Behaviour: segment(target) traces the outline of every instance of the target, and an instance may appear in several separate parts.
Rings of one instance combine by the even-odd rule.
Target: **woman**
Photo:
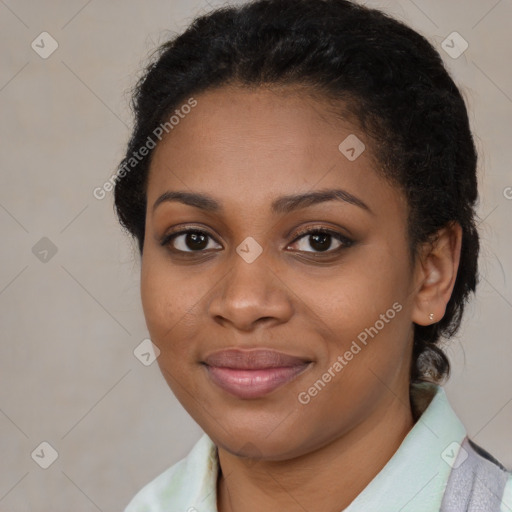
[[[479,243],[474,210],[477,199],[476,154],[464,101],[436,51],[421,35],[381,12],[344,0],[261,0],[238,7],[222,8],[198,19],[180,36],[164,44],[138,84],[134,96],[135,127],[116,179],[115,200],[120,222],[138,241],[141,257],[141,291],[144,314],[164,377],[183,406],[205,432],[188,456],[143,488],[126,508],[126,512],[172,510],[227,511],[400,511],[512,510],[511,474],[496,459],[468,439],[466,431],[449,404],[440,383],[449,376],[449,362],[437,343],[458,331],[465,304],[476,285]]]

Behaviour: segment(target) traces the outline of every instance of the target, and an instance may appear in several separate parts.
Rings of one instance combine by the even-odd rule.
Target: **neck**
[[[253,512],[264,510],[268,512],[281,511],[299,512],[320,510],[337,512],[346,508],[382,469],[396,451],[405,437],[414,425],[414,421],[409,400],[395,397],[391,404],[386,404],[350,431],[314,451],[293,459],[281,461],[258,461],[250,466],[247,462],[219,447],[218,451],[220,468],[217,486],[217,507],[219,512]]]

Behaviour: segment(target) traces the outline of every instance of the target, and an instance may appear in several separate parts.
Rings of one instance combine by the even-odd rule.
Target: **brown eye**
[[[209,247],[209,240],[213,241],[213,238],[209,234],[204,231],[198,230],[184,230],[177,233],[174,233],[167,236],[162,243],[162,245],[170,245],[172,250],[179,252],[201,252],[207,249],[213,249],[221,247]]]
[[[300,234],[302,235],[295,239],[294,243],[299,245],[298,250],[305,252],[321,253],[324,252],[336,252],[336,250],[352,245],[353,241],[349,239],[340,233],[324,229],[316,229]]]

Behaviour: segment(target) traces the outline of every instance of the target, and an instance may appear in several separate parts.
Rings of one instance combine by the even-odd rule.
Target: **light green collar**
[[[421,383],[411,385],[411,396],[414,404],[421,410],[426,407],[395,453],[383,468],[347,508],[344,512],[378,511],[383,512],[439,512],[443,495],[451,470],[450,462],[455,461],[461,443],[466,435],[465,428],[451,407],[443,388],[437,384]]]

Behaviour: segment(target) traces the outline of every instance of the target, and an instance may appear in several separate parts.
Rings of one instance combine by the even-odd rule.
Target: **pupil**
[[[317,234],[311,235],[311,238],[315,241],[312,243],[310,242],[311,247],[312,247],[316,250],[322,251],[328,249],[330,245],[330,240],[327,239],[329,239],[331,235],[324,233],[319,233]],[[327,240],[329,243],[325,244]]]
[[[204,249],[207,245],[207,242],[205,245],[206,237],[204,234],[196,232],[192,232],[187,234],[186,240],[186,244],[189,249],[196,250]]]

